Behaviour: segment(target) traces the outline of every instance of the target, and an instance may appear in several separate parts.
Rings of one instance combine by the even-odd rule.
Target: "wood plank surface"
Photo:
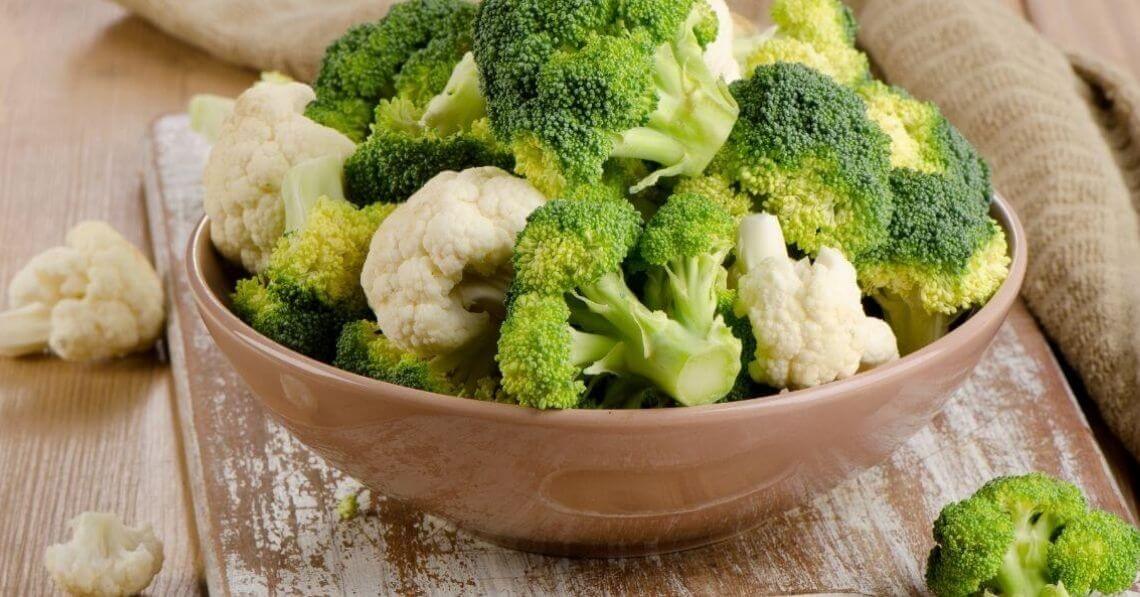
[[[108,219],[129,238],[145,246],[148,240],[139,190],[143,156],[140,142],[152,117],[180,109],[191,94],[206,91],[233,95],[255,78],[253,74],[223,64],[161,34],[111,4],[94,0],[0,0],[0,240],[0,280],[6,280],[30,255],[61,240],[66,226],[85,217]],[[0,594],[37,595],[50,587],[39,558],[45,544],[64,538],[64,521],[78,511],[94,508],[119,512],[129,519],[153,523],[166,544],[168,560],[152,589],[155,594],[185,594],[195,591],[202,579],[194,547],[198,539],[189,519],[170,378],[157,353],[107,365],[76,366],[45,359],[0,362],[0,522]],[[999,0],[1027,13],[1033,22],[1057,43],[1113,59],[1140,75],[1140,37],[1135,34],[1138,4],[1130,0]],[[397,543],[403,535],[438,546],[422,555],[405,554],[390,568],[397,587],[450,587],[446,582],[431,584],[443,553],[466,549],[447,532],[399,524],[378,535],[378,519],[417,520],[393,505],[380,504],[380,515],[367,518],[353,530],[324,530],[350,542]],[[584,578],[566,585],[536,584],[536,588],[569,586],[602,588],[625,567],[605,564],[596,570],[578,563],[565,563],[567,573]],[[257,531],[279,539],[280,550],[312,554],[319,550],[284,537],[282,527]],[[1137,478],[1130,460],[1118,453],[1116,471],[1131,485]],[[350,559],[342,570],[349,576],[362,574],[368,561]],[[328,504],[301,504],[294,516],[299,521]],[[1036,334],[1024,313],[1017,314],[1019,333]],[[276,571],[276,586],[284,588],[296,572]],[[762,15],[768,2],[746,3],[743,10]],[[1113,452],[1113,441],[1105,434],[1100,441]],[[547,569],[521,557],[537,573]],[[327,479],[336,484],[349,482],[332,475]],[[283,437],[272,441],[288,447]]]
[[[223,64],[165,36],[111,4],[89,0],[0,0],[0,240],[0,280],[6,281],[32,255],[62,240],[68,226],[85,218],[105,219],[143,248],[148,246],[139,175],[144,151],[141,142],[154,116],[183,108],[189,92],[206,87],[232,93],[244,87],[252,75]],[[151,523],[165,544],[166,563],[152,588],[158,594],[184,595],[196,592],[201,582],[196,552],[197,542],[185,492],[168,369],[157,354],[146,354],[113,363],[85,366],[50,359],[0,360],[0,595],[37,595],[49,592],[50,582],[40,560],[45,546],[66,538],[65,522],[79,512],[92,509],[116,512],[130,521]]]
[[[699,594],[853,591],[873,595],[917,593],[921,588],[923,564],[931,546],[930,523],[945,502],[964,497],[991,476],[1040,470],[1069,479],[1082,486],[1093,503],[1129,517],[1128,509],[1049,348],[1025,308],[1019,304],[975,373],[932,424],[918,434],[886,462],[733,540],[703,549],[657,557],[625,560],[572,560],[525,554],[486,544],[439,520],[390,499],[376,498],[364,517],[341,524],[336,515],[337,499],[357,484],[329,466],[269,418],[217,350],[195,311],[185,277],[184,247],[201,214],[200,173],[208,148],[190,131],[184,115],[159,120],[154,131],[154,175],[147,187],[156,244],[168,247],[157,255],[173,275],[176,316],[170,336],[173,368],[177,379],[188,446],[192,448],[190,471],[212,594],[280,592],[354,594],[381,588],[400,593],[528,594],[557,592],[635,594],[681,592]]]

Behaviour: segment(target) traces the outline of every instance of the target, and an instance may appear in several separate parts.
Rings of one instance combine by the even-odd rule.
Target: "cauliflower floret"
[[[745,218],[740,225],[737,249],[739,271],[736,310],[738,316],[748,315],[757,342],[755,358],[749,365],[749,374],[758,382],[778,388],[805,388],[852,376],[862,366],[872,366],[898,358],[897,344],[886,322],[865,316],[854,268],[837,250],[822,247],[814,264],[807,258],[794,262],[789,258],[777,218],[768,214],[755,214]]]
[[[545,201],[545,197],[525,180],[494,167],[480,167],[457,172],[449,171],[438,174],[388,216],[373,237],[360,280],[382,331],[397,347],[426,356],[446,355],[493,331],[493,313],[501,312],[506,287],[512,275],[511,261],[516,235],[524,228],[527,216]]]
[[[285,214],[280,192],[283,179],[288,170],[301,162],[324,156],[333,156],[342,161],[354,151],[355,143],[338,131],[321,125],[305,117],[302,111],[316,96],[310,87],[300,83],[273,79],[259,82],[241,94],[235,101],[232,112],[222,124],[203,174],[205,212],[210,217],[212,242],[223,256],[257,274],[267,265],[269,255],[284,231]]]
[[[722,77],[727,83],[731,83],[741,78],[741,68],[734,55],[735,37],[734,16],[724,0],[709,0],[708,3],[718,18],[718,28],[716,38],[705,48],[704,60],[713,74]]]
[[[66,236],[66,246],[52,248],[36,256],[14,276],[9,287],[9,310],[0,314],[0,355],[17,356],[42,352],[47,348],[65,360],[86,361],[120,356],[149,348],[160,335],[164,318],[163,286],[153,267],[137,249],[106,223],[92,221],[78,224]]]
[[[44,563],[52,578],[60,588],[74,595],[97,597],[125,596],[137,594],[147,587],[163,565],[163,545],[155,536],[150,525],[134,528],[128,527],[113,513],[83,512],[68,522],[73,535],[69,542],[48,546],[44,556]]]

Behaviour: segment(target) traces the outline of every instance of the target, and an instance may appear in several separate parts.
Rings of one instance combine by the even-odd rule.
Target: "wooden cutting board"
[[[360,486],[332,468],[268,417],[216,348],[200,321],[187,286],[184,255],[190,232],[202,213],[200,175],[209,148],[189,130],[184,114],[158,119],[148,139],[147,202],[156,259],[169,283],[173,306],[168,332],[183,443],[189,467],[193,504],[211,594],[373,594],[379,592],[497,594],[573,593],[578,594],[766,594],[848,592],[878,595],[920,592],[926,555],[931,546],[930,524],[944,503],[964,497],[991,476],[1037,470],[1064,477],[1083,487],[1092,503],[1128,517],[1127,509],[1104,458],[1046,342],[1025,308],[1018,304],[980,365],[939,416],[886,462],[732,540],[698,550],[663,556],[623,560],[578,560],[531,555],[497,547],[471,537],[446,522],[377,495],[364,516],[342,523],[335,512],[339,497]]]

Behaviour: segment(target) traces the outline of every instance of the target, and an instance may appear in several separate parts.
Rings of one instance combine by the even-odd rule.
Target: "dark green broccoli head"
[[[731,89],[741,106],[741,114],[730,137],[711,167],[714,172],[736,183],[740,189],[762,201],[764,209],[778,217],[787,240],[811,255],[824,246],[836,248],[855,259],[886,241],[893,208],[889,186],[889,140],[867,116],[863,102],[854,92],[817,72],[797,63],[780,63],[758,67],[751,78],[734,83]]]
[[[969,178],[897,168],[890,174],[895,206],[888,242],[865,255],[857,264],[861,286],[880,304],[898,339],[900,351],[905,354],[923,347],[947,332],[950,324],[962,313],[985,302],[1006,278],[1010,261],[1004,232],[989,215],[988,198],[968,183]]]
[[[703,45],[715,34],[716,17],[703,0],[667,0],[555,2],[544,0],[491,0],[481,4],[476,20],[475,51],[494,132],[514,148],[518,170],[549,196],[562,196],[567,189],[601,179],[605,162],[612,157],[643,159],[662,166],[638,185],[638,191],[663,176],[699,174],[722,143],[736,116],[736,105],[719,80],[712,76],[702,60]]]
[[[367,309],[350,310],[342,307],[333,307],[322,302],[313,289],[293,284],[274,284],[258,278],[249,278],[238,281],[232,296],[234,313],[261,334],[282,345],[301,354],[326,362],[333,359],[338,332],[345,322],[368,315]]]
[[[410,0],[393,6],[386,17],[376,22],[354,26],[328,47],[314,85],[317,98],[306,113],[311,119],[341,131],[358,142],[366,137],[375,106],[383,99],[399,96],[421,106],[443,89],[455,65],[472,47],[472,25],[476,9],[474,4],[460,0]]]
[[[374,133],[346,160],[344,168],[345,192],[347,198],[357,204],[366,205],[376,202],[396,203],[404,201],[417,191],[429,180],[443,171],[457,171],[480,166],[496,166],[509,172],[515,162],[510,153],[494,142],[484,128],[477,124],[471,131],[464,131],[441,137],[426,131],[411,133],[377,127]]]
[[[1036,472],[1027,475],[995,478],[966,500],[945,506],[934,525],[934,538],[937,543],[928,560],[927,583],[931,592],[941,597],[974,595],[983,592],[1000,596],[1029,595],[1088,595],[1092,589],[1112,594],[1131,586],[1140,562],[1140,546],[1135,529],[1114,516],[1101,511],[1090,511],[1079,488]]]
[[[367,320],[357,320],[344,325],[336,345],[334,366],[350,372],[403,386],[432,392],[448,394],[455,393],[455,389],[444,374],[434,370],[430,362],[413,354],[393,346],[381,332],[375,323]]]

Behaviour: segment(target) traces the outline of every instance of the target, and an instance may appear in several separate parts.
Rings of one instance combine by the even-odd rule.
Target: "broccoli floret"
[[[629,202],[554,200],[532,213],[516,244],[514,260],[516,275],[509,295],[507,317],[501,329],[498,357],[505,391],[521,404],[541,408],[573,408],[579,406],[586,389],[586,378],[608,373],[642,378],[684,405],[713,402],[728,392],[739,369],[740,342],[729,334],[699,335],[662,312],[648,309],[627,285],[620,265],[636,245],[641,231],[641,217]]]
[[[445,372],[437,371],[428,360],[393,346],[381,332],[375,323],[367,320],[349,322],[344,326],[337,342],[334,366],[361,375],[403,386],[437,393],[452,394],[455,390]]]
[[[317,98],[305,111],[309,118],[340,131],[359,143],[366,137],[377,105],[381,100],[394,97],[404,98],[421,107],[444,89],[454,67],[472,46],[472,28],[476,7],[462,0],[410,0],[393,6],[385,17],[378,21],[353,27],[328,47],[314,85]]]
[[[940,112],[934,104],[914,99],[902,89],[890,87],[876,80],[859,87],[856,92],[866,101],[868,115],[890,138],[892,168],[905,168],[931,174],[943,174],[958,178],[981,201],[988,204],[992,195],[989,168],[973,148]]]
[[[634,158],[659,165],[633,187],[635,191],[651,186],[661,177],[699,175],[726,138],[737,115],[737,105],[721,81],[710,72],[703,59],[703,49],[716,29],[716,16],[704,0],[645,0],[617,3],[607,0],[588,0],[568,6],[542,0],[490,0],[481,4],[476,18],[475,51],[493,131],[514,149],[518,171],[551,198],[565,196],[565,190],[600,179],[606,161],[614,157]]]
[[[745,59],[744,73],[752,72],[756,67],[768,64],[793,62],[799,63],[824,73],[843,85],[856,85],[870,78],[867,56],[854,48],[857,26],[852,11],[838,0],[777,0],[772,4],[771,15],[776,28],[771,38],[758,45]]]
[[[678,194],[685,194],[689,193],[701,195],[713,201],[729,212],[734,221],[738,223],[740,219],[756,210],[751,197],[747,194],[735,190],[730,182],[724,176],[711,175],[681,179],[674,188],[673,193]]]
[[[861,286],[881,307],[896,336],[901,355],[913,352],[945,334],[953,322],[964,313],[988,300],[1006,278],[1010,262],[1004,230],[989,216],[987,198],[972,190],[961,178],[896,168],[890,176],[895,205],[888,242],[868,255],[857,264]]]
[[[460,171],[477,166],[496,166],[508,171],[515,165],[511,154],[493,140],[483,118],[472,123],[468,128],[449,135],[440,135],[430,129],[413,127],[401,129],[399,124],[375,125],[373,134],[345,161],[344,172],[346,197],[358,205],[366,205],[376,202],[403,202],[422,187],[427,181],[443,171]]]
[[[722,319],[717,317],[718,294],[725,287],[727,278],[724,262],[735,244],[736,223],[728,211],[702,194],[673,194],[647,223],[637,246],[637,255],[648,271],[644,292],[646,305],[652,309],[661,310],[696,334],[706,337],[713,332],[714,325],[723,330],[716,333],[729,333]]]
[[[853,260],[886,241],[893,208],[889,186],[889,139],[867,116],[863,101],[851,90],[800,64],[782,63],[758,67],[751,78],[734,83],[731,88],[741,106],[741,114],[730,137],[711,166],[712,173],[721,175],[760,202],[764,210],[778,217],[786,239],[802,251],[814,256],[823,245],[836,248]]]
[[[289,348],[318,360],[329,361],[334,357],[337,338],[344,323],[367,316],[368,308],[359,280],[371,237],[383,219],[391,210],[391,206],[379,205],[359,209],[347,202],[322,197],[313,203],[307,213],[300,217],[288,213],[305,202],[287,203],[287,219],[301,222],[300,227],[282,237],[271,255],[267,269],[257,276],[239,281],[232,298],[235,312],[260,333]]]
[[[1135,577],[1140,556],[1140,544],[1136,530],[1117,518],[1102,511],[1089,511],[1080,490],[1071,484],[1037,473],[1000,478],[990,481],[967,500],[947,505],[934,524],[933,533],[936,544],[928,559],[926,576],[928,589],[939,597],[964,596],[984,593],[1000,596],[1087,595],[1092,590],[1113,593],[1128,589]]]

